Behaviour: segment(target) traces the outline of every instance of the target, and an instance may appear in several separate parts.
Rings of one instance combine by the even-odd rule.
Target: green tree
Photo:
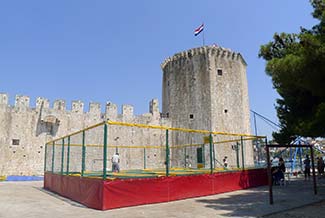
[[[321,137],[325,137],[325,0],[309,0],[314,9],[312,16],[320,22],[309,30],[301,28],[299,33],[275,33],[272,41],[260,47],[259,56],[266,60],[266,72],[272,79],[274,87],[282,98],[277,99],[276,109],[278,117],[282,128],[279,132],[273,133],[273,136],[278,143],[286,143],[290,141],[293,136],[298,135],[302,136]]]

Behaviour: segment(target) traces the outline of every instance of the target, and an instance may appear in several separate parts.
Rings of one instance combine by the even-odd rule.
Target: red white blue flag
[[[204,24],[201,24],[196,30],[195,28],[194,35],[196,36],[201,33],[204,29]]]

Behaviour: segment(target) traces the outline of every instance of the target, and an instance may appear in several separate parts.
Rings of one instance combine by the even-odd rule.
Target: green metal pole
[[[81,174],[82,178],[84,176],[85,166],[85,155],[86,151],[85,142],[85,131],[83,131],[82,134],[82,165]]]
[[[63,175],[63,171],[64,159],[64,142],[65,142],[63,137],[62,142],[62,147],[61,162],[61,175]]]
[[[244,170],[245,167],[244,162],[244,147],[243,142],[243,138],[241,135],[241,146],[242,160],[242,169]]]
[[[103,156],[103,179],[106,179],[107,177],[107,123],[105,123],[104,126],[104,141]]]
[[[168,140],[169,138],[168,133],[168,129],[166,129],[166,176],[169,176],[169,163],[170,159],[169,154],[169,145]]]
[[[236,158],[237,164],[237,168],[240,168],[239,157],[239,144],[240,143],[236,142],[236,148],[235,146],[236,152]]]
[[[52,168],[51,166],[52,170],[51,168],[53,174],[54,172],[54,164],[55,150],[55,142],[53,142],[52,145],[53,146],[52,153]]]
[[[213,174],[213,148],[212,150],[213,142],[212,135],[210,132],[209,138],[210,152],[210,173]]]
[[[144,169],[146,169],[146,149],[144,147]]]
[[[213,139],[212,138],[212,142],[213,156],[213,166],[215,169],[216,163],[216,157],[215,159],[216,156],[215,147],[213,143]]]
[[[203,168],[205,168],[205,146],[206,145],[202,144],[202,156]]]
[[[184,158],[184,167],[186,168],[187,163],[186,152],[186,147],[184,147],[184,155],[185,153]]]
[[[69,169],[70,155],[70,136],[68,136],[68,143],[67,158],[67,163],[66,174],[69,175]]]
[[[44,174],[45,174],[47,166],[47,144],[45,144],[45,148],[44,161]]]

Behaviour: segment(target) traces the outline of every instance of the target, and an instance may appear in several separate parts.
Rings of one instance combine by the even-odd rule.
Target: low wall
[[[57,193],[63,196],[79,202],[91,208],[103,210],[139,205],[171,201],[189,198],[216,194],[265,185],[267,185],[267,174],[266,169],[256,169],[233,172],[228,172],[199,175],[177,176],[154,178],[105,180],[81,177],[69,176],[45,173],[44,182],[44,188]]]

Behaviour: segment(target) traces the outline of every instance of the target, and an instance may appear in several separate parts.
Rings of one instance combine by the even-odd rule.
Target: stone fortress
[[[14,106],[9,105],[8,94],[0,94],[0,175],[43,175],[45,143],[51,140],[71,133],[108,119],[115,121],[156,125],[223,132],[250,134],[250,119],[247,81],[246,76],[246,64],[241,54],[232,51],[218,46],[205,46],[184,51],[168,58],[160,65],[163,71],[162,98],[162,111],[160,113],[158,99],[150,101],[148,114],[134,115],[132,105],[122,105],[122,114],[118,114],[117,105],[109,102],[105,105],[105,112],[102,113],[101,105],[97,103],[90,103],[88,112],[84,112],[84,103],[80,101],[72,101],[71,111],[66,110],[66,102],[62,100],[56,100],[51,108],[49,99],[38,97],[35,107],[30,107],[30,97],[17,95]],[[235,166],[235,156],[230,145],[221,147],[214,145],[216,150],[215,159],[222,160],[223,155],[229,155],[229,164]],[[251,142],[245,142],[244,150],[245,156],[245,165],[253,165],[253,147]],[[175,153],[173,159],[178,158]],[[157,158],[164,158],[161,154]]]

